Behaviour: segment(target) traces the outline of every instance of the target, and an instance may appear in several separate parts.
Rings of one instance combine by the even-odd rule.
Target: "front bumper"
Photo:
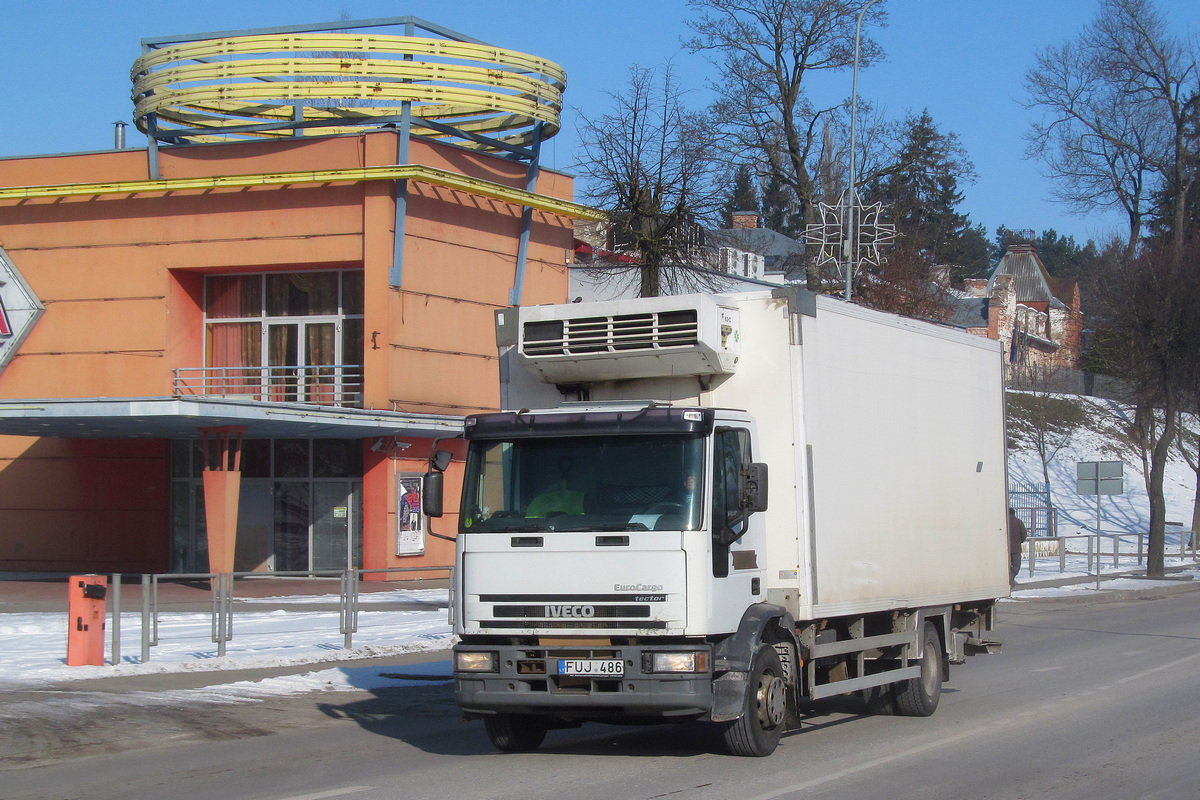
[[[655,673],[650,671],[650,656],[656,652],[694,652],[706,654],[708,665],[712,664],[711,648],[706,644],[674,645],[617,645],[597,647],[491,644],[458,644],[454,653],[487,651],[497,653],[497,672],[455,672],[455,699],[469,717],[500,713],[536,714],[574,720],[639,717],[657,717],[679,719],[707,719],[713,704],[712,673]],[[558,659],[620,659],[625,662],[623,677],[558,675]]]

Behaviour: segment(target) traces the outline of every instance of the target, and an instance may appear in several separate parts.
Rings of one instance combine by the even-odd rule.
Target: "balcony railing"
[[[234,399],[249,399],[268,402],[295,402],[347,407],[362,407],[363,381],[363,365],[320,365],[316,366],[228,367],[199,367],[174,369],[174,396],[198,396]]]

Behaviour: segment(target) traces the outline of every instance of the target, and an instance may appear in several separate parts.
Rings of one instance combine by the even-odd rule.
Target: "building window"
[[[235,572],[302,572],[312,570],[335,571],[362,566],[362,485],[363,463],[361,440],[323,439],[243,439]],[[208,573],[202,449],[200,440],[176,440],[172,442],[171,537],[171,571],[179,573]]]
[[[251,395],[262,400],[343,405],[361,405],[363,350],[363,272],[359,271],[289,272],[207,276],[205,287],[205,346],[204,395]]]

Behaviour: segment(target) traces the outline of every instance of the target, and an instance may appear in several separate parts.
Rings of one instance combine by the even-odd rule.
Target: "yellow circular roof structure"
[[[409,36],[336,32],[247,34],[183,41],[148,49],[131,67],[136,126],[158,140],[194,143],[299,136],[307,132],[342,133],[401,121],[407,106],[414,127],[423,127],[422,135],[450,140],[482,151],[523,147],[557,133],[567,75],[559,65],[545,59],[476,42]]]

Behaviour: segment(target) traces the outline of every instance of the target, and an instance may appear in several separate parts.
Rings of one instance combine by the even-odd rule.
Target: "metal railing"
[[[1100,576],[1104,564],[1110,557],[1113,569],[1120,570],[1122,558],[1131,561],[1136,559],[1136,565],[1141,566],[1145,563],[1148,535],[1144,533],[1105,533],[1101,532],[1050,537],[1029,537],[1023,555],[1023,568],[1031,578],[1036,575],[1039,561],[1057,560],[1059,574],[1067,572],[1068,556],[1085,556],[1085,570],[1086,574]],[[1168,531],[1167,536],[1167,554],[1200,561],[1200,555],[1190,531]],[[1086,544],[1072,552],[1071,543],[1083,540]]]
[[[358,630],[360,578],[367,574],[441,573],[452,574],[452,566],[426,566],[420,567],[382,568],[364,570],[275,572],[268,575],[258,572],[141,574],[141,663],[149,662],[152,648],[159,644],[159,612],[158,589],[160,582],[166,580],[208,580],[211,584],[211,640],[217,647],[217,657],[223,657],[234,634],[234,595],[235,579],[265,580],[294,577],[339,579],[339,631],[343,636],[343,648],[352,649],[353,636]],[[111,575],[111,665],[121,664],[121,572]]]
[[[262,367],[187,367],[174,369],[173,392],[174,396],[198,396],[276,402],[295,402],[350,407],[362,407],[363,365],[327,365],[305,366],[291,365]]]

